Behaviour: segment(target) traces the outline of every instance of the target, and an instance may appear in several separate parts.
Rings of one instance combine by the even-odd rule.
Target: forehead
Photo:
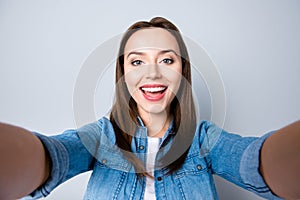
[[[134,50],[145,49],[155,49],[162,50],[171,49],[175,51],[179,54],[180,52],[178,44],[174,36],[168,31],[164,29],[160,28],[146,28],[137,31],[129,38],[125,46],[124,52],[125,54],[130,52]]]

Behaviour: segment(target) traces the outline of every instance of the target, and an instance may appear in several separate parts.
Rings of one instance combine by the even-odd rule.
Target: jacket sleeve
[[[260,150],[264,141],[272,132],[266,134],[261,137],[243,137],[239,135],[226,132],[210,122],[207,122],[202,125],[201,134],[202,141],[200,142],[203,146],[200,148],[205,149],[209,149],[209,153],[207,155],[208,161],[211,167],[213,173],[222,177],[229,181],[262,197],[268,199],[281,199],[272,193],[268,186],[266,184],[259,170],[260,160]],[[211,141],[210,143],[206,141]]]
[[[53,189],[54,189],[59,185],[69,179],[81,173],[91,170],[93,166],[94,160],[94,156],[96,153],[97,147],[99,143],[99,135],[101,132],[101,126],[100,122],[96,122],[82,127],[76,130],[68,130],[59,135],[49,137],[38,133],[34,133],[42,142],[45,148],[49,155],[51,162],[51,170],[50,175],[47,181],[41,186],[24,199],[35,199],[48,196]]]

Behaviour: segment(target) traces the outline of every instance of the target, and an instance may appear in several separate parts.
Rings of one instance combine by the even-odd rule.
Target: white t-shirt
[[[161,138],[149,137],[148,138],[148,143],[146,163],[146,168],[147,172],[153,176],[154,176],[155,161],[156,155],[159,149]],[[146,185],[144,197],[144,200],[154,200],[156,199],[155,192],[155,188],[154,184],[155,180],[148,177],[146,177]]]

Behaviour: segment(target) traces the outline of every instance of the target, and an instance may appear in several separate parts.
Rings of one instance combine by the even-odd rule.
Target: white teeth
[[[146,87],[148,88],[141,88],[143,91],[148,92],[158,92],[162,91],[166,89],[166,87],[156,87],[150,88]]]

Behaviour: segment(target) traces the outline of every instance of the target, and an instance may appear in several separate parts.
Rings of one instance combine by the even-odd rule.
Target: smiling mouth
[[[166,91],[168,87],[163,85],[145,85],[141,87],[140,86],[140,91],[141,90],[144,97],[148,100],[153,101],[157,101],[161,99],[162,99],[165,94],[165,90]]]

